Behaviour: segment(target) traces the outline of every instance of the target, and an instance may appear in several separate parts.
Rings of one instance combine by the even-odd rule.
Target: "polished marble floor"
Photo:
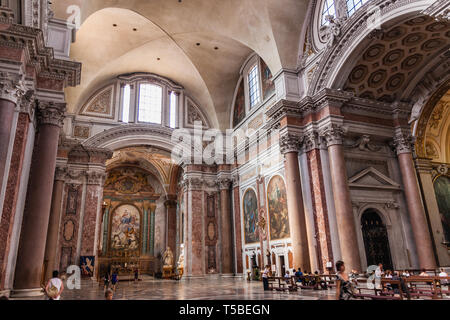
[[[152,278],[145,278],[138,283],[130,282],[120,282],[117,288],[114,296],[114,300],[327,300],[334,299],[334,290],[322,291],[305,290],[292,293],[264,292],[262,287],[262,283],[256,282],[248,282],[244,280],[231,278],[225,279],[192,280],[184,281],[156,280]],[[81,290],[65,290],[62,295],[62,300],[104,300],[104,289],[95,282],[87,280],[82,282]]]

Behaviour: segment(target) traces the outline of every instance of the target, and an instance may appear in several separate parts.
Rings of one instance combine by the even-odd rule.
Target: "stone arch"
[[[131,124],[129,125],[121,125],[97,134],[82,143],[85,146],[91,147],[106,148],[113,150],[115,150],[126,147],[145,145],[156,147],[168,152],[170,152],[174,149],[175,145],[171,140],[173,130],[159,125],[147,124]]]

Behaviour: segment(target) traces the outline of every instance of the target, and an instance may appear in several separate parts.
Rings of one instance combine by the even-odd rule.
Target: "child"
[[[113,294],[114,294],[113,290],[109,289],[108,288],[105,292],[105,300],[113,300]]]

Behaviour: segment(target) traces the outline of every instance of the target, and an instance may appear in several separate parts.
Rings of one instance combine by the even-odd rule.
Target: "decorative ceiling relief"
[[[115,93],[114,84],[102,89],[92,96],[88,101],[82,108],[80,114],[81,115],[96,117],[112,119],[114,118],[114,101]]]
[[[203,127],[205,128],[209,128],[209,125],[204,114],[203,114],[198,106],[194,104],[194,103],[191,99],[187,98],[186,104],[185,119],[185,127],[193,127],[196,121],[197,122],[201,122]]]
[[[374,40],[363,53],[350,73],[344,87],[345,90],[354,92],[358,97],[374,99],[387,102],[395,101],[406,87],[413,76],[439,53],[444,51],[450,47],[450,23],[442,21],[436,21],[430,17],[420,16],[381,32],[380,36]]]

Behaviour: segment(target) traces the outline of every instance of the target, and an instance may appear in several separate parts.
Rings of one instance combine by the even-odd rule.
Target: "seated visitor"
[[[425,277],[429,276],[425,269],[422,269],[420,275],[418,276]]]
[[[291,279],[290,272],[288,271],[287,270],[284,277],[287,284],[289,284]]]
[[[316,271],[314,277],[314,289],[318,291],[320,286],[320,289],[325,290],[327,289],[327,285],[325,281],[321,278],[318,271]]]
[[[105,292],[105,300],[113,300],[113,294],[114,294],[113,290],[109,289],[108,288]]]
[[[295,273],[296,281],[300,283],[303,283],[304,281],[304,277],[302,272],[300,268],[299,268],[297,272]]]
[[[403,277],[410,277],[410,274],[408,270],[405,270],[402,274]]]
[[[444,268],[440,268],[439,278],[440,277],[448,277],[448,275],[445,271]],[[449,280],[447,279],[440,279],[440,284],[444,286],[447,286],[449,284]]]

